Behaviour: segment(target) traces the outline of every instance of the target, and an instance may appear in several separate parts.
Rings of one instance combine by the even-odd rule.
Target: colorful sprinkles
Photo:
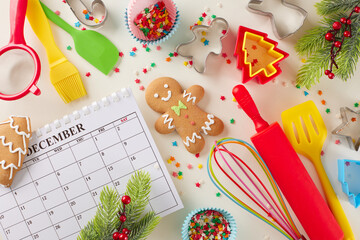
[[[158,39],[164,36],[169,33],[173,25],[173,21],[170,16],[163,1],[160,1],[152,5],[140,12],[134,20],[134,24],[142,31],[144,35],[147,39],[152,40]]]
[[[213,210],[204,210],[206,211],[201,211],[196,214],[191,218],[190,223],[188,229],[189,239],[192,240],[213,240],[211,239],[224,240],[229,239],[231,232],[230,225],[226,218],[220,212]]]

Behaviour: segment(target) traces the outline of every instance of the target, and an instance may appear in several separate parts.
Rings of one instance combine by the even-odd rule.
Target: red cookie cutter
[[[277,48],[278,43],[275,41],[268,38],[266,33],[261,32],[241,26],[239,28],[237,40],[234,54],[237,59],[237,67],[243,70],[243,77],[242,82],[245,83],[256,77],[257,77],[260,84],[264,84],[270,81],[279,75],[282,71],[279,66],[279,62],[283,60],[289,56],[289,54]]]

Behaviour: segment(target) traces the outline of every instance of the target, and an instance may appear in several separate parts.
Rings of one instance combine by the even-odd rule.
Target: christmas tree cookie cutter
[[[83,0],[66,0],[66,2],[69,6],[71,10],[79,21],[86,26],[96,28],[102,26],[105,22],[107,18],[108,12],[106,7],[103,1],[101,0],[94,0],[92,1],[90,6],[86,5]],[[92,20],[89,18],[95,18],[91,15],[97,16],[98,14],[102,15],[101,19],[96,18]],[[84,13],[85,9],[87,13]]]
[[[259,84],[264,84],[270,81],[279,75],[282,71],[279,66],[279,62],[283,60],[289,56],[289,54],[277,48],[278,43],[275,41],[268,38],[266,33],[261,32],[241,26],[239,28],[237,40],[234,54],[237,58],[237,67],[243,71],[243,78],[242,80],[244,84],[257,76]]]
[[[332,132],[335,136],[344,137],[345,137],[349,145],[352,150],[358,151],[360,144],[360,111],[356,112],[347,107],[341,107],[340,111],[342,122],[337,128],[332,131]]]
[[[293,4],[288,3],[284,0],[251,0],[248,4],[248,8],[253,12],[271,17],[271,20],[274,32],[279,39],[285,38],[293,34],[301,28],[307,16],[307,12],[303,9]]]
[[[205,72],[206,68],[206,61],[208,57],[211,53],[218,55],[222,52],[222,40],[226,35],[229,29],[229,25],[227,21],[223,18],[218,17],[213,19],[209,26],[203,25],[197,25],[192,28],[192,31],[194,36],[192,40],[188,42],[182,43],[177,46],[175,51],[180,55],[188,58],[192,58],[194,68],[197,72],[201,73]]]
[[[360,206],[360,183],[359,185],[360,179],[360,161],[341,159],[343,160],[338,160],[338,179],[341,183],[343,192],[348,195],[349,201],[356,208]]]

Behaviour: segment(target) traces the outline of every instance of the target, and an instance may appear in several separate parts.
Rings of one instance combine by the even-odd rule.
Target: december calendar
[[[157,149],[130,89],[122,90],[69,115],[34,132],[29,144],[29,149],[22,168],[17,174],[10,189],[0,188],[0,235],[3,240],[45,240],[54,239],[75,240],[79,232],[95,214],[99,201],[100,193],[104,186],[115,188],[119,194],[124,194],[127,182],[134,171],[139,170],[144,170],[150,173],[152,180],[152,188],[149,201],[148,208],[160,216],[164,216],[182,208],[182,203]]]

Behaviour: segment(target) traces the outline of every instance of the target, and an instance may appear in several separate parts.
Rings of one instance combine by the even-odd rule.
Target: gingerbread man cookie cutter
[[[192,31],[194,36],[192,40],[188,42],[182,43],[177,46],[175,51],[180,55],[188,58],[192,58],[194,68],[197,72],[201,73],[205,72],[206,68],[206,61],[208,57],[211,53],[218,55],[222,52],[222,40],[227,34],[229,27],[228,22],[222,18],[218,17],[212,20],[210,26],[202,25],[197,25],[192,28]]]
[[[249,10],[259,14],[265,15],[271,17],[272,24],[274,33],[280,39],[285,38],[293,34],[301,28],[307,16],[307,12],[300,7],[293,4],[288,3],[284,0],[251,0],[248,4]]]
[[[160,113],[161,115],[155,123],[155,128],[159,133],[164,134],[172,133],[175,129],[182,139],[183,143],[188,151],[195,154],[198,153],[203,149],[205,142],[203,135],[207,135],[214,136],[219,134],[223,131],[224,125],[222,121],[212,114],[207,113],[198,107],[197,103],[201,100],[204,95],[204,89],[200,86],[194,85],[189,88],[184,90],[176,80],[168,77],[162,77],[151,82],[146,91],[145,96],[148,105],[155,111]]]

